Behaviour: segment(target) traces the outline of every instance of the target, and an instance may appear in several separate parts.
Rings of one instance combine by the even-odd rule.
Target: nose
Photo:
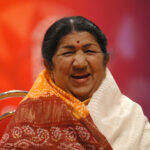
[[[82,69],[86,69],[87,67],[88,62],[87,61],[86,57],[83,51],[82,50],[78,50],[80,51],[77,51],[74,57],[74,59],[73,64],[72,64],[74,69],[80,69],[78,70]]]

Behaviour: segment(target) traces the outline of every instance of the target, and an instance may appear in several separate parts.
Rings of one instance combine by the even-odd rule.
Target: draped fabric
[[[48,70],[43,70],[39,75],[33,86],[27,96],[26,96],[18,107],[14,116],[7,127],[5,132],[0,142],[0,148],[7,149],[36,149],[40,149],[67,150],[113,150],[107,140],[97,128],[94,124],[86,108],[85,104],[69,94],[64,91],[55,85],[50,78]]]
[[[143,113],[141,106],[136,103],[121,93],[121,92],[117,84],[108,68],[106,70],[106,76],[100,86],[97,90],[93,95],[88,105],[87,104],[87,108],[92,118],[94,123],[107,139],[111,145],[114,150],[150,150],[150,124],[147,118]]]

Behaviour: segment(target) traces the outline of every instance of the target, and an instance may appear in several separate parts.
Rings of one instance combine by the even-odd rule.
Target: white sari
[[[106,77],[98,89],[94,94],[89,103],[87,107],[90,114],[95,124],[98,128],[104,135],[107,139],[113,148],[115,150],[150,150],[150,125],[147,118],[144,115],[142,110],[140,106],[121,93],[118,87],[109,70],[107,68],[106,71]]]

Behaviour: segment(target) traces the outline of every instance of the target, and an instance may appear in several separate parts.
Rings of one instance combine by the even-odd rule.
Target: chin
[[[81,101],[83,101],[91,97],[89,93],[87,92],[75,92],[71,94],[73,95],[73,96],[77,98]]]

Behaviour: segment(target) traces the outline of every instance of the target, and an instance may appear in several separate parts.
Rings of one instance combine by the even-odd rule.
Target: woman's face
[[[77,98],[82,101],[91,97],[96,90],[98,88],[105,76],[105,67],[103,64],[104,55],[99,45],[95,39],[93,35],[88,32],[72,32],[61,39],[59,44],[57,50],[52,59],[53,66],[50,68],[52,68],[51,72],[51,76],[56,85],[67,92],[71,94]]]

